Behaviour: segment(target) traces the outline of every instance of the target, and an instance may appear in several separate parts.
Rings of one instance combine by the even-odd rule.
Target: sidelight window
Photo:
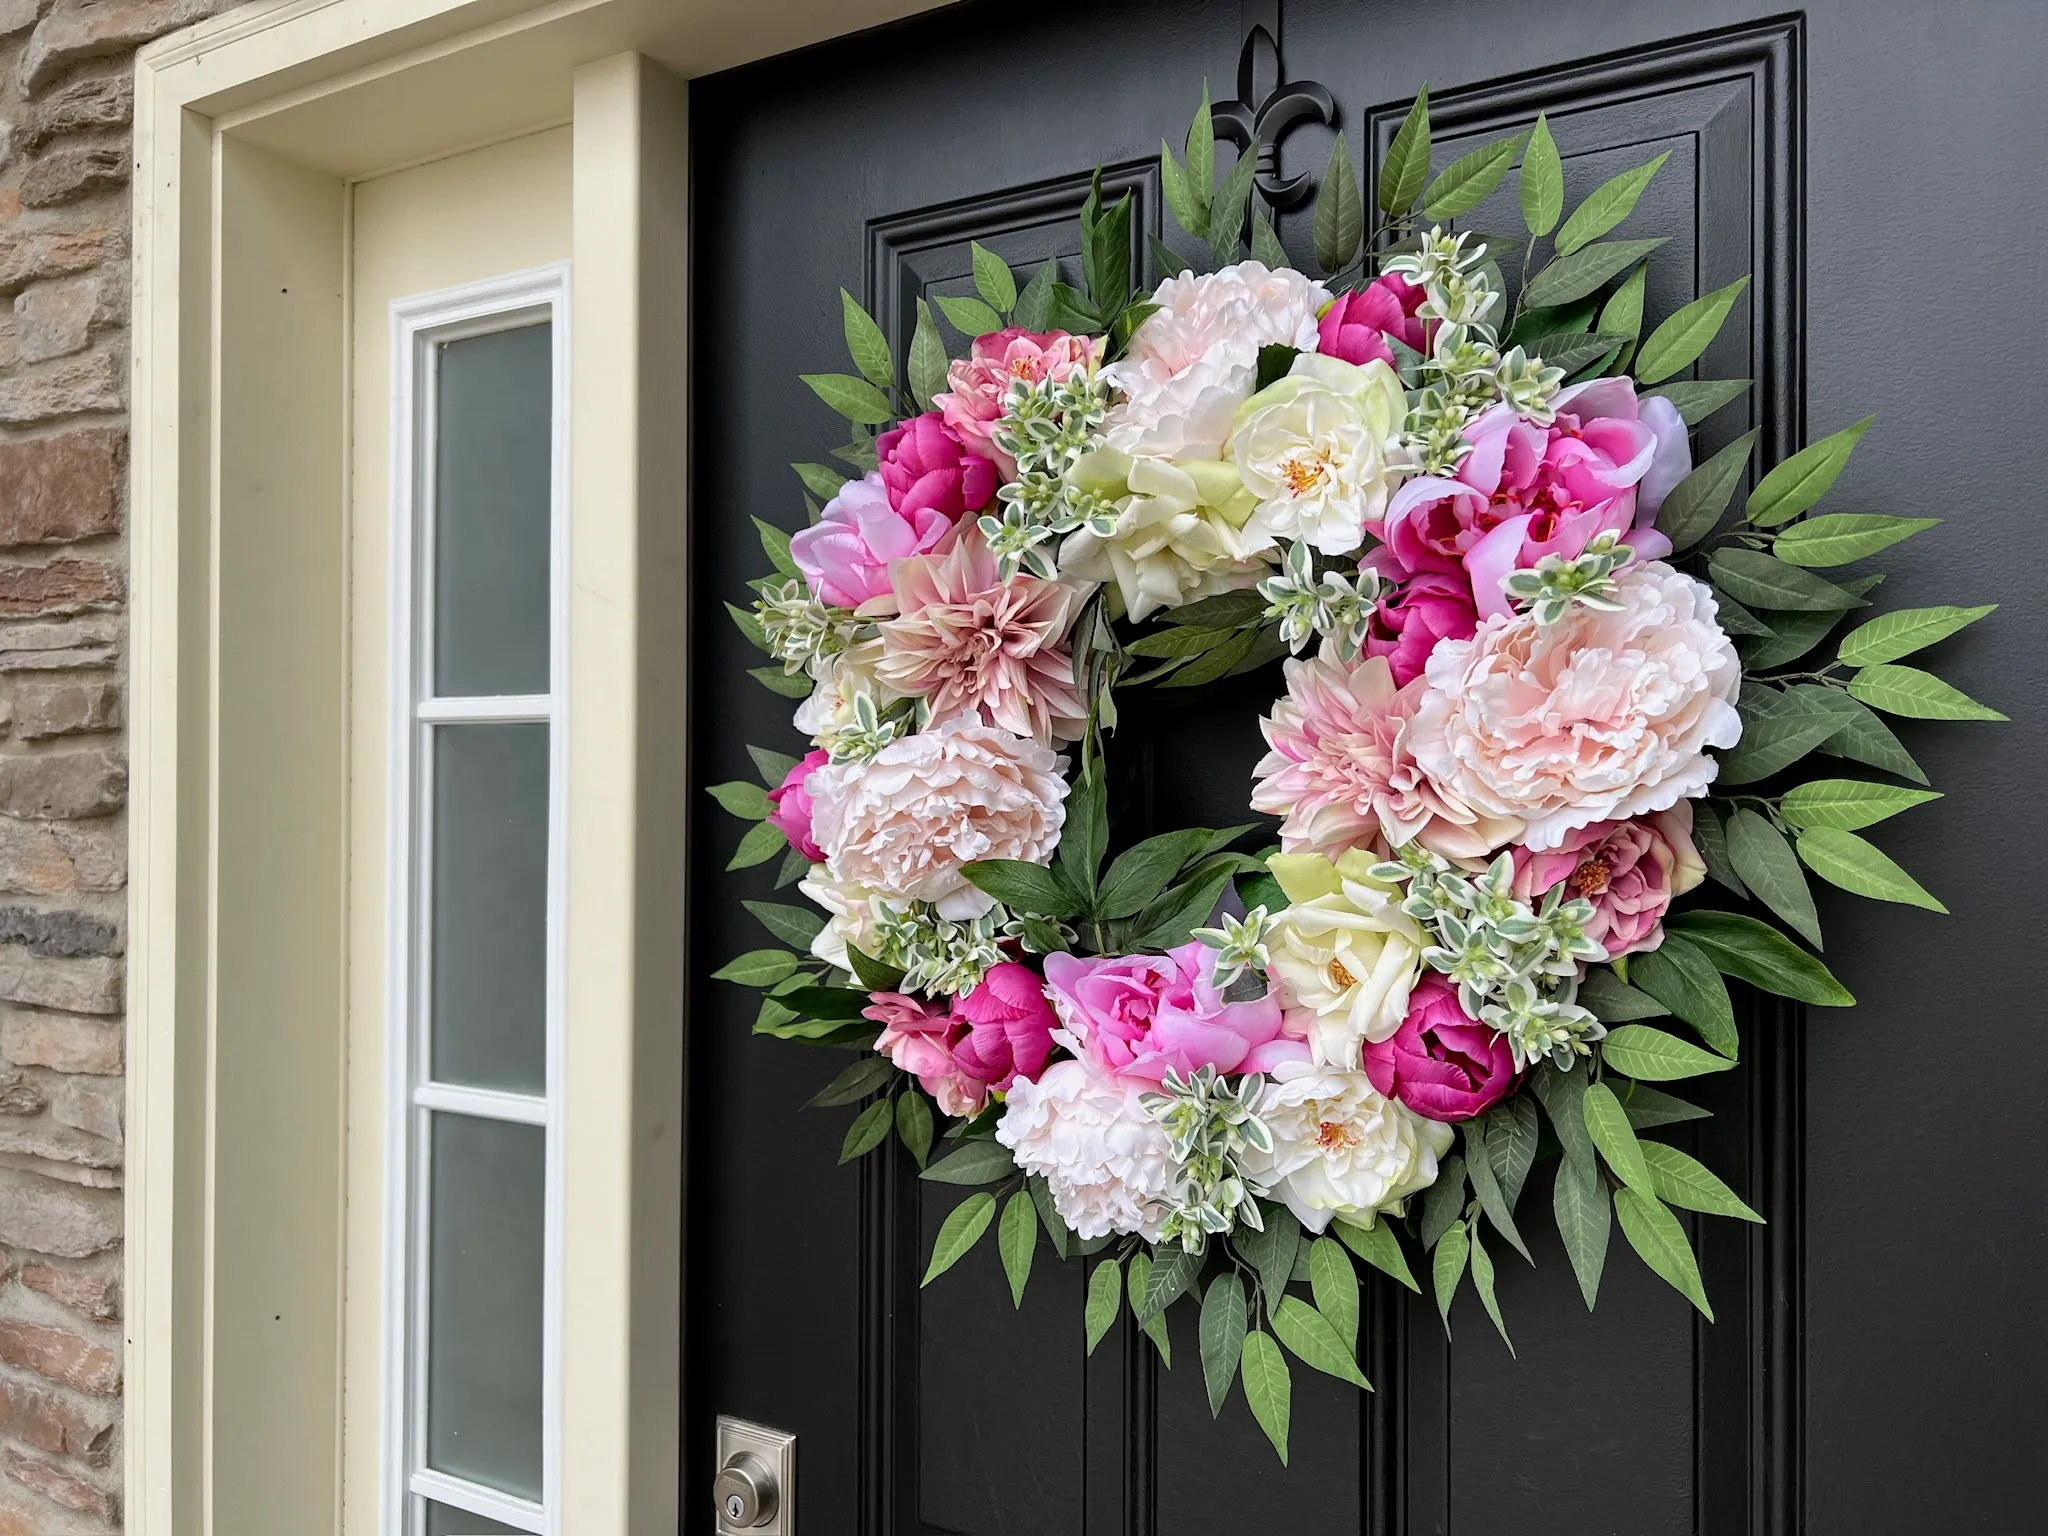
[[[393,305],[392,729],[385,1314],[385,1536],[464,1536],[558,1532],[561,1013],[566,737],[566,268],[553,267]]]

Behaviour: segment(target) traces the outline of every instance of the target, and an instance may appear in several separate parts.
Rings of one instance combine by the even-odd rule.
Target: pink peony
[[[1415,841],[1449,858],[1482,858],[1520,832],[1518,821],[1482,816],[1463,801],[1444,793],[1420,771],[1407,745],[1407,729],[1425,686],[1419,679],[1397,691],[1386,657],[1372,656],[1345,663],[1328,640],[1318,658],[1286,661],[1287,694],[1260,725],[1271,750],[1254,770],[1258,780],[1250,802],[1254,809],[1283,816],[1281,844],[1284,853],[1313,852],[1332,858],[1351,849],[1378,851]]]
[[[898,515],[907,518],[934,511],[952,521],[986,507],[995,494],[998,475],[988,459],[968,449],[938,411],[914,417],[879,437],[876,444],[880,474]]]
[[[1061,331],[1035,333],[1012,327],[974,339],[969,358],[952,361],[947,372],[950,390],[932,398],[948,427],[964,447],[996,463],[1005,477],[1015,474],[1015,461],[994,445],[993,435],[1013,380],[1061,382],[1076,369],[1099,362],[1103,338],[1070,335]]]
[[[1461,1005],[1456,985],[1434,972],[1426,974],[1412,991],[1408,1013],[1397,1031],[1387,1039],[1365,1043],[1364,1070],[1376,1090],[1426,1118],[1443,1123],[1472,1119],[1503,1098],[1516,1081],[1512,1053],[1505,1039],[1489,1026],[1473,1019]]]
[[[1385,337],[1392,336],[1416,352],[1427,352],[1426,326],[1417,313],[1425,296],[1423,289],[1390,272],[1361,288],[1338,296],[1321,314],[1318,324],[1318,352],[1358,365],[1377,359],[1398,366]]]
[[[1576,829],[1549,852],[1514,849],[1516,895],[1533,904],[1562,882],[1567,900],[1585,898],[1593,905],[1594,916],[1586,934],[1605,947],[1610,957],[1656,949],[1663,941],[1661,919],[1672,901],[1700,884],[1706,868],[1691,839],[1693,816],[1690,801],[1680,801],[1670,809],[1627,821],[1602,821]]]
[[[1469,582],[1462,573],[1429,568],[1408,573],[1384,547],[1374,550],[1363,563],[1394,583],[1392,591],[1384,593],[1373,615],[1364,653],[1388,658],[1395,684],[1403,687],[1422,674],[1429,655],[1441,639],[1468,639],[1476,630],[1477,616]]]
[[[1472,448],[1454,477],[1418,476],[1395,493],[1383,523],[1371,526],[1404,570],[1463,570],[1481,617],[1512,611],[1500,583],[1513,570],[1532,567],[1546,554],[1575,558],[1600,532],[1621,532],[1642,561],[1669,554],[1670,542],[1652,526],[1663,497],[1690,466],[1683,430],[1662,431],[1663,412],[1645,421],[1630,379],[1599,379],[1564,390],[1555,398],[1556,419],[1547,429],[1518,417],[1504,404],[1486,411],[1464,433]]]
[[[1088,959],[1062,953],[1045,957],[1047,989],[1074,1049],[1105,1075],[1158,1083],[1169,1066],[1184,1075],[1210,1064],[1223,1072],[1264,1071],[1283,1060],[1307,1059],[1301,1042],[1281,1036],[1281,1006],[1271,994],[1248,1002],[1224,1003],[1212,981],[1216,951],[1194,941],[1163,956],[1141,955]]]
[[[974,989],[942,1008],[901,993],[875,993],[862,1015],[885,1026],[874,1047],[903,1070],[912,1073],[945,1113],[958,1117],[973,1115],[986,1106],[990,1092],[1005,1092],[1018,1077],[1034,1078],[1050,1055],[1055,1018],[1036,973],[1020,963],[1006,962],[993,967]]]
[[[781,785],[768,792],[767,798],[773,808],[767,819],[781,831],[791,846],[813,863],[821,862],[825,856],[813,837],[814,803],[806,785],[809,775],[830,762],[829,752],[814,749],[790,770]]]
[[[852,609],[890,592],[888,568],[890,561],[930,551],[950,533],[953,523],[941,512],[928,508],[901,513],[893,506],[882,475],[877,472],[847,483],[825,508],[819,522],[792,535],[791,553],[814,595],[829,606]]]
[[[888,743],[871,760],[830,763],[806,780],[815,804],[814,837],[825,853],[829,879],[854,884],[893,902],[929,901],[946,918],[963,919],[986,913],[994,901],[967,881],[959,866],[988,858],[1047,862],[1057,844],[1065,816],[1064,760],[1040,744],[961,715]]]
[[[1442,640],[1427,661],[1424,693],[1410,726],[1409,745],[1418,766],[1438,788],[1487,815],[1522,818],[1530,850],[1550,851],[1580,827],[1662,811],[1703,792],[1718,770],[1708,750],[1732,747],[1742,734],[1735,703],[1742,673],[1734,649],[1715,621],[1715,598],[1705,586],[1660,562],[1626,566],[1615,578],[1621,608],[1607,612],[1576,604],[1557,622],[1542,626],[1530,615],[1486,618],[1470,640]]]
[[[948,552],[899,560],[889,569],[899,615],[880,624],[879,679],[902,695],[927,699],[934,718],[971,710],[1004,729],[1048,744],[1075,739],[1084,731],[1087,712],[1075,685],[1073,660],[1065,645],[1066,633],[1084,598],[1077,588],[1020,572],[1006,582],[977,528],[965,527]]]

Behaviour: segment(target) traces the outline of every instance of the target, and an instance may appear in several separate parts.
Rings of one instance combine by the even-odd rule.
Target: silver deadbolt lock
[[[717,1420],[716,1452],[718,1468],[714,1485],[718,1536],[793,1536],[794,1435],[723,1415]]]

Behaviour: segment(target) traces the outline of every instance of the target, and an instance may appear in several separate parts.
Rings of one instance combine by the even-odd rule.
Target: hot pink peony
[[[1076,689],[1072,658],[1065,644],[1066,633],[1084,598],[1078,588],[1020,573],[1006,581],[977,529],[967,526],[948,552],[894,562],[889,573],[900,612],[880,625],[881,651],[876,674],[899,694],[926,699],[935,718],[970,710],[1002,728],[1048,744],[1075,739],[1084,731],[1087,711]]]
[[[1440,640],[1470,638],[1478,622],[1469,582],[1462,573],[1429,568],[1408,573],[1383,546],[1374,550],[1364,563],[1395,585],[1383,594],[1375,610],[1365,645],[1365,654],[1387,657],[1395,684],[1403,687],[1422,674],[1429,655]]]
[[[781,831],[792,847],[813,863],[821,862],[825,855],[814,838],[812,828],[814,804],[805,782],[811,773],[830,762],[830,754],[823,750],[813,750],[789,771],[781,785],[768,792],[767,798],[773,808],[767,819]]]
[[[1518,834],[1521,824],[1509,818],[1489,818],[1435,786],[1420,770],[1407,746],[1407,729],[1425,686],[1419,679],[1397,691],[1386,658],[1377,655],[1344,663],[1330,641],[1317,658],[1286,661],[1287,694],[1260,725],[1271,750],[1254,770],[1258,780],[1250,801],[1254,809],[1283,816],[1280,842],[1285,853],[1316,852],[1332,858],[1352,848],[1378,851],[1415,841],[1449,858],[1482,858]]]
[[[1075,336],[1061,331],[1035,333],[1013,327],[975,338],[968,358],[951,362],[948,371],[949,390],[932,398],[946,424],[966,448],[998,464],[1006,477],[1015,473],[1015,462],[994,445],[993,434],[1013,380],[1061,382],[1076,369],[1099,361],[1103,338]]]
[[[892,504],[882,475],[878,471],[846,484],[824,510],[819,522],[792,535],[791,553],[814,595],[829,606],[852,609],[890,592],[889,562],[931,550],[945,538],[954,524],[945,514],[930,508],[900,513]]]
[[[995,494],[997,474],[991,461],[969,448],[936,410],[910,419],[879,437],[876,444],[880,473],[892,505],[900,516],[911,518],[928,511],[936,512],[952,521],[986,507]]]
[[[1468,579],[1481,617],[1511,611],[1500,581],[1514,570],[1532,567],[1547,553],[1573,558],[1600,532],[1621,532],[1642,561],[1669,554],[1670,542],[1652,526],[1663,497],[1690,466],[1684,432],[1667,432],[1661,411],[1645,419],[1630,379],[1599,379],[1564,390],[1555,398],[1556,418],[1547,429],[1518,417],[1504,404],[1486,411],[1464,434],[1473,447],[1453,478],[1419,475],[1395,493],[1383,523],[1371,526],[1404,570],[1462,570]]]
[[[1672,901],[1700,884],[1706,868],[1691,838],[1693,815],[1690,801],[1682,801],[1667,810],[1627,821],[1603,821],[1574,830],[1551,852],[1515,848],[1514,893],[1532,904],[1562,882],[1566,899],[1588,899],[1595,913],[1586,934],[1606,948],[1610,957],[1655,949],[1663,942],[1661,920]]]
[[[1425,324],[1417,314],[1425,296],[1423,289],[1390,272],[1362,288],[1336,297],[1318,319],[1318,352],[1358,365],[1377,359],[1396,365],[1395,356],[1385,337],[1391,336],[1417,352],[1427,352]]]
[[[1047,990],[1074,1049],[1104,1074],[1158,1083],[1169,1066],[1184,1075],[1210,1064],[1223,1072],[1266,1071],[1281,1060],[1307,1059],[1301,1042],[1281,1036],[1281,1005],[1270,995],[1251,1001],[1225,1004],[1212,982],[1216,951],[1194,941],[1163,956],[1143,955],[1089,959],[1062,953],[1045,957]]]
[[[1742,731],[1735,704],[1742,674],[1734,649],[1716,623],[1714,596],[1705,586],[1660,562],[1626,566],[1615,578],[1621,608],[1606,612],[1575,604],[1553,624],[1541,625],[1530,615],[1487,618],[1471,639],[1441,641],[1427,661],[1424,692],[1410,727],[1409,745],[1417,764],[1436,786],[1485,814],[1523,819],[1530,850],[1554,850],[1580,827],[1662,811],[1702,792],[1718,771],[1707,751],[1734,746]]]
[[[1512,1053],[1505,1039],[1489,1026],[1473,1019],[1461,1006],[1456,985],[1434,972],[1426,974],[1412,991],[1408,1013],[1397,1031],[1387,1039],[1365,1043],[1364,1070],[1376,1090],[1426,1118],[1443,1123],[1473,1119],[1503,1097],[1516,1081]]]
[[[1035,1078],[1050,1054],[1055,1017],[1037,974],[1025,965],[1007,961],[992,968],[979,985],[944,1008],[900,993],[874,993],[863,1015],[884,1026],[875,1048],[900,1068],[915,1075],[945,1113],[962,1118],[985,1108],[990,1092],[1005,1092],[1018,1077]]]

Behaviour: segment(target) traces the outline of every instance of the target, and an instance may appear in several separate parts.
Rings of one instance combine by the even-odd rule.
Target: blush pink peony
[[[874,1048],[902,1069],[913,1074],[945,1113],[958,1117],[971,1116],[986,1106],[990,1093],[1006,1091],[1019,1076],[1036,1077],[1050,1053],[1056,1020],[1036,971],[1016,962],[1005,962],[992,968],[978,985],[943,1008],[900,993],[874,993],[863,1015],[884,1026]]]
[[[969,450],[936,410],[917,416],[880,435],[876,443],[880,474],[894,509],[906,519],[934,511],[952,521],[986,507],[996,492],[997,476],[994,465],[985,457]]]
[[[1364,1045],[1364,1070],[1376,1090],[1422,1116],[1441,1123],[1473,1119],[1503,1097],[1517,1080],[1511,1049],[1500,1033],[1464,1012],[1456,985],[1434,972],[1425,975],[1411,994],[1408,1012],[1399,1029],[1390,1037]]]
[[[1318,852],[1332,859],[1350,849],[1380,851],[1414,841],[1450,859],[1481,859],[1520,832],[1519,821],[1482,815],[1463,801],[1442,791],[1422,773],[1407,745],[1407,731],[1424,687],[1420,679],[1397,691],[1385,656],[1370,656],[1346,663],[1327,640],[1319,657],[1285,662],[1287,694],[1260,725],[1271,750],[1256,766],[1251,808],[1284,817],[1280,832],[1283,852]]]
[[[876,675],[899,694],[926,699],[935,718],[970,710],[1001,728],[1049,744],[1076,739],[1085,728],[1087,711],[1075,686],[1073,659],[1065,644],[1067,630],[1085,597],[1078,588],[1020,572],[1006,582],[978,529],[966,526],[947,552],[897,561],[889,571],[899,613],[880,625],[881,654]]]
[[[1681,801],[1667,810],[1625,821],[1602,821],[1574,830],[1551,852],[1515,848],[1514,893],[1532,905],[1561,883],[1567,900],[1585,898],[1593,907],[1594,917],[1585,932],[1606,948],[1610,957],[1655,949],[1662,944],[1662,918],[1673,900],[1701,884],[1706,868],[1692,840],[1693,811],[1689,801]]]
[[[1437,787],[1486,815],[1521,818],[1528,825],[1523,841],[1535,852],[1556,849],[1579,827],[1660,811],[1703,792],[1718,770],[1708,750],[1732,748],[1742,732],[1735,704],[1742,673],[1734,649],[1715,621],[1715,600],[1707,587],[1658,561],[1624,568],[1615,579],[1621,608],[1605,612],[1576,604],[1555,624],[1541,625],[1530,615],[1488,617],[1469,640],[1445,640],[1431,654],[1409,739],[1416,762]]]
[[[1417,315],[1426,293],[1423,288],[1410,284],[1398,274],[1389,273],[1354,291],[1340,295],[1325,308],[1318,321],[1318,352],[1358,365],[1377,359],[1396,366],[1396,357],[1386,339],[1391,336],[1418,353],[1428,351],[1425,322]]]
[[[806,782],[815,803],[813,828],[833,882],[850,882],[892,902],[931,902],[944,918],[970,918],[988,911],[994,900],[968,882],[959,866],[987,858],[1044,863],[1054,851],[1065,817],[1064,759],[1037,743],[961,714],[889,743],[868,761],[850,760],[819,769]]]
[[[821,862],[825,856],[812,835],[814,805],[806,784],[809,775],[830,762],[829,752],[814,749],[792,768],[778,787],[768,792],[767,798],[772,808],[767,820],[781,831],[792,847],[813,863]]]
[[[1169,1067],[1184,1075],[1209,1064],[1226,1073],[1267,1070],[1279,1061],[1307,1057],[1299,1042],[1282,1037],[1282,1011],[1272,994],[1246,1002],[1224,1003],[1212,981],[1216,951],[1193,941],[1162,956],[1146,955],[1085,959],[1061,952],[1045,958],[1046,988],[1075,1051],[1105,1075],[1157,1083]]]
[[[952,520],[937,510],[925,508],[906,513],[896,510],[880,472],[847,483],[825,508],[819,521],[791,536],[791,554],[814,595],[830,606],[851,609],[890,593],[889,562],[931,550],[942,542],[953,528]]]
[[[1091,366],[1099,360],[1104,338],[1075,336],[1059,330],[1038,333],[1012,327],[975,338],[968,357],[950,363],[948,373],[949,390],[932,397],[946,425],[965,447],[999,465],[1004,476],[1015,475],[1015,461],[994,444],[993,435],[1012,382],[1064,381],[1075,369]]]

